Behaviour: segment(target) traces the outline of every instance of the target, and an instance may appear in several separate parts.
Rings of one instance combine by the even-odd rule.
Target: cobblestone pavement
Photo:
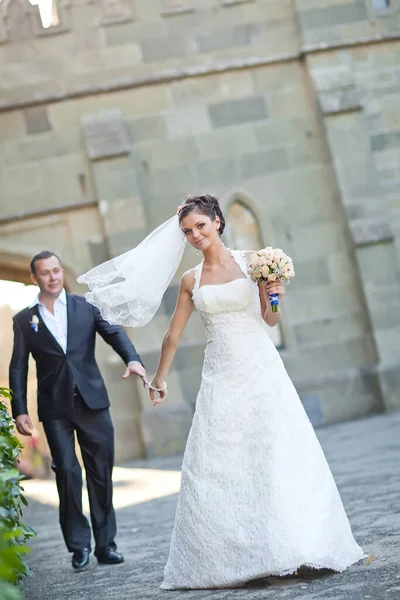
[[[238,599],[329,600],[400,599],[400,413],[392,413],[367,419],[320,429],[318,434],[339,488],[357,540],[371,557],[341,574],[307,575],[280,580],[271,578],[241,589],[167,592],[159,589],[167,556],[177,498],[181,457],[139,461],[121,466],[115,470],[115,500],[119,530],[118,539],[119,549],[125,554],[125,563],[118,566],[99,566],[93,557],[87,572],[73,573],[70,563],[70,555],[66,552],[58,525],[57,499],[53,482],[27,481],[25,487],[30,503],[24,518],[38,533],[28,562],[36,575],[27,579],[24,586],[25,600],[109,600],[175,598],[190,600],[212,598],[217,600]]]

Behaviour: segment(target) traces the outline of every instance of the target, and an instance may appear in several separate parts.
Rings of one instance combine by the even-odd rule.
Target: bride
[[[294,387],[263,323],[273,327],[278,323],[280,314],[271,312],[268,293],[276,293],[282,296],[285,290],[280,282],[256,285],[247,274],[247,263],[253,252],[232,251],[224,247],[220,239],[225,223],[218,201],[212,196],[188,196],[178,211],[180,226],[190,244],[203,253],[203,263],[183,275],[176,307],[170,326],[163,340],[159,364],[149,390],[154,405],[167,398],[166,379],[181,335],[194,308],[198,309],[205,328],[207,339],[201,384],[182,466],[182,479],[169,557],[164,573],[163,589],[210,588],[240,585],[252,579],[292,573],[302,566],[341,571],[362,558],[364,553],[354,540],[340,497],[324,455]]]
[[[149,235],[137,248],[94,269],[77,280],[89,284],[87,300],[98,307],[106,319],[122,325],[142,326],[152,318],[181,260],[186,240],[203,254],[203,262],[182,276],[176,308],[163,342],[158,368],[150,385],[150,396],[155,406],[167,398],[166,380],[181,335],[194,308],[199,311],[207,337],[201,384],[183,461],[181,486],[169,556],[164,573],[163,589],[218,588],[240,586],[253,579],[293,573],[301,566],[342,571],[365,556],[355,541],[335,483],[317,438],[279,355],[268,334],[268,328],[278,324],[280,315],[271,311],[268,293],[284,294],[283,286],[278,282],[257,285],[248,276],[247,265],[252,253],[226,249],[219,238],[226,224],[217,199],[209,195],[187,196],[177,215]],[[160,254],[163,258],[163,269],[159,270]]]

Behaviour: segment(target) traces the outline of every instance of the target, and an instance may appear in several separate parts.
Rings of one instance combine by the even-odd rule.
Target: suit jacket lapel
[[[34,314],[39,318],[39,322],[38,333],[42,334],[49,340],[62,352],[63,352],[63,350],[56,339],[48,328],[41,316],[38,303],[30,310],[32,310],[32,314]]]

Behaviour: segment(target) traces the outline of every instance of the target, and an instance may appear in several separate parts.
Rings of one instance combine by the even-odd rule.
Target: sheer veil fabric
[[[86,300],[98,308],[105,319],[110,323],[131,327],[141,327],[147,324],[153,317],[160,305],[164,294],[175,274],[181,261],[186,244],[186,239],[179,225],[179,220],[176,214],[153,231],[135,248],[92,269],[78,278],[77,282],[86,284],[90,291],[85,294]]]

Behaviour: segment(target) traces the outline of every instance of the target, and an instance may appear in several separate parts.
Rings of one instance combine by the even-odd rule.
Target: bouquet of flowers
[[[252,255],[248,268],[251,279],[257,283],[265,281],[272,282],[277,280],[288,283],[295,275],[292,259],[284,253],[282,249],[276,249],[271,247],[267,247],[262,249]],[[278,294],[269,294],[272,310],[274,313],[278,312],[279,301]]]

